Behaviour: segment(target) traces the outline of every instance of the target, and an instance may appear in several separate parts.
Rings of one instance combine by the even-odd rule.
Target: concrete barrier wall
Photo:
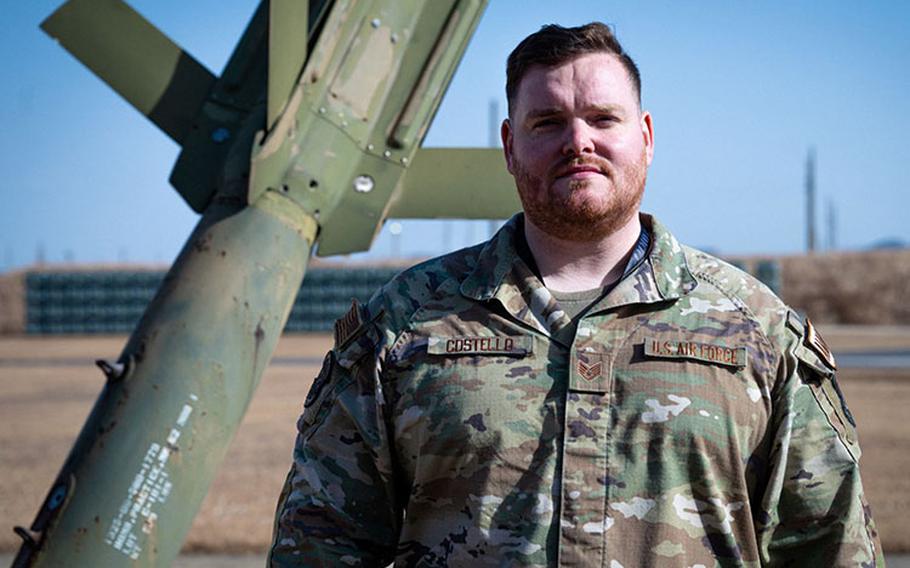
[[[26,272],[17,279],[9,278],[7,299],[3,301],[4,322],[3,333],[68,334],[127,333],[133,329],[157,290],[166,272],[162,270],[107,270],[63,271],[44,270]],[[394,276],[400,267],[364,267],[360,268],[314,268],[309,271],[298,294],[285,331],[327,331],[332,329],[334,321],[350,307],[353,297],[365,303],[376,289]]]
[[[819,323],[867,324],[910,324],[910,249],[776,257],[732,257],[729,261],[756,276],[779,294],[789,304]],[[118,268],[81,269],[67,268],[27,270],[0,276],[0,333],[58,334],[65,333],[125,333],[131,331],[159,286],[166,271]],[[403,268],[403,266],[311,267],[293,307],[286,331],[329,331],[335,319],[349,308],[352,297],[365,302],[373,292]]]

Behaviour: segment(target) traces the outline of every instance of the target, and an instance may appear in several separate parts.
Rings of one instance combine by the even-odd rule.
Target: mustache
[[[614,179],[614,173],[611,164],[606,160],[598,156],[569,156],[561,160],[552,166],[548,173],[549,179],[554,180],[569,173],[576,168],[583,167],[594,168],[610,179]]]

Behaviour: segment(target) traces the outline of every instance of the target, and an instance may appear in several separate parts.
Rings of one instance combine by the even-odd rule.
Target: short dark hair
[[[626,70],[633,83],[639,103],[641,102],[641,80],[639,70],[630,56],[626,53],[610,28],[601,22],[593,22],[582,26],[566,28],[555,24],[546,25],[520,42],[508,57],[506,92],[510,116],[520,82],[531,67],[535,65],[553,67],[585,54],[604,52],[615,55]]]

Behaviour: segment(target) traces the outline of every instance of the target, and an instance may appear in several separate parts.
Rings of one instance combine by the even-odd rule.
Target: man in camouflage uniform
[[[305,402],[291,470],[279,502],[270,561],[273,566],[540,566],[881,566],[882,554],[858,473],[859,450],[853,421],[834,379],[834,360],[814,329],[753,278],[713,257],[678,243],[662,223],[637,211],[653,153],[652,116],[640,110],[638,71],[605,25],[591,24],[576,29],[548,26],[524,40],[508,59],[509,119],[503,123],[504,152],[525,209],[487,243],[418,265],[384,286],[364,308],[356,305],[336,326],[336,340]]]

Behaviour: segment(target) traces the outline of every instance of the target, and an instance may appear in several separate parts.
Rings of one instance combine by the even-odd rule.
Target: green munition
[[[186,202],[203,216],[116,363],[99,362],[109,379],[31,527],[15,529],[24,539],[15,566],[169,566],[174,559],[275,347],[313,249],[321,256],[367,249],[387,215],[407,216],[506,217],[519,207],[504,168],[490,175],[497,151],[417,150],[485,5],[482,0],[274,0],[261,2],[221,76],[217,78],[120,0],[69,0],[41,26],[182,147],[170,180]],[[480,164],[487,179],[457,196],[443,193],[471,163]]]

